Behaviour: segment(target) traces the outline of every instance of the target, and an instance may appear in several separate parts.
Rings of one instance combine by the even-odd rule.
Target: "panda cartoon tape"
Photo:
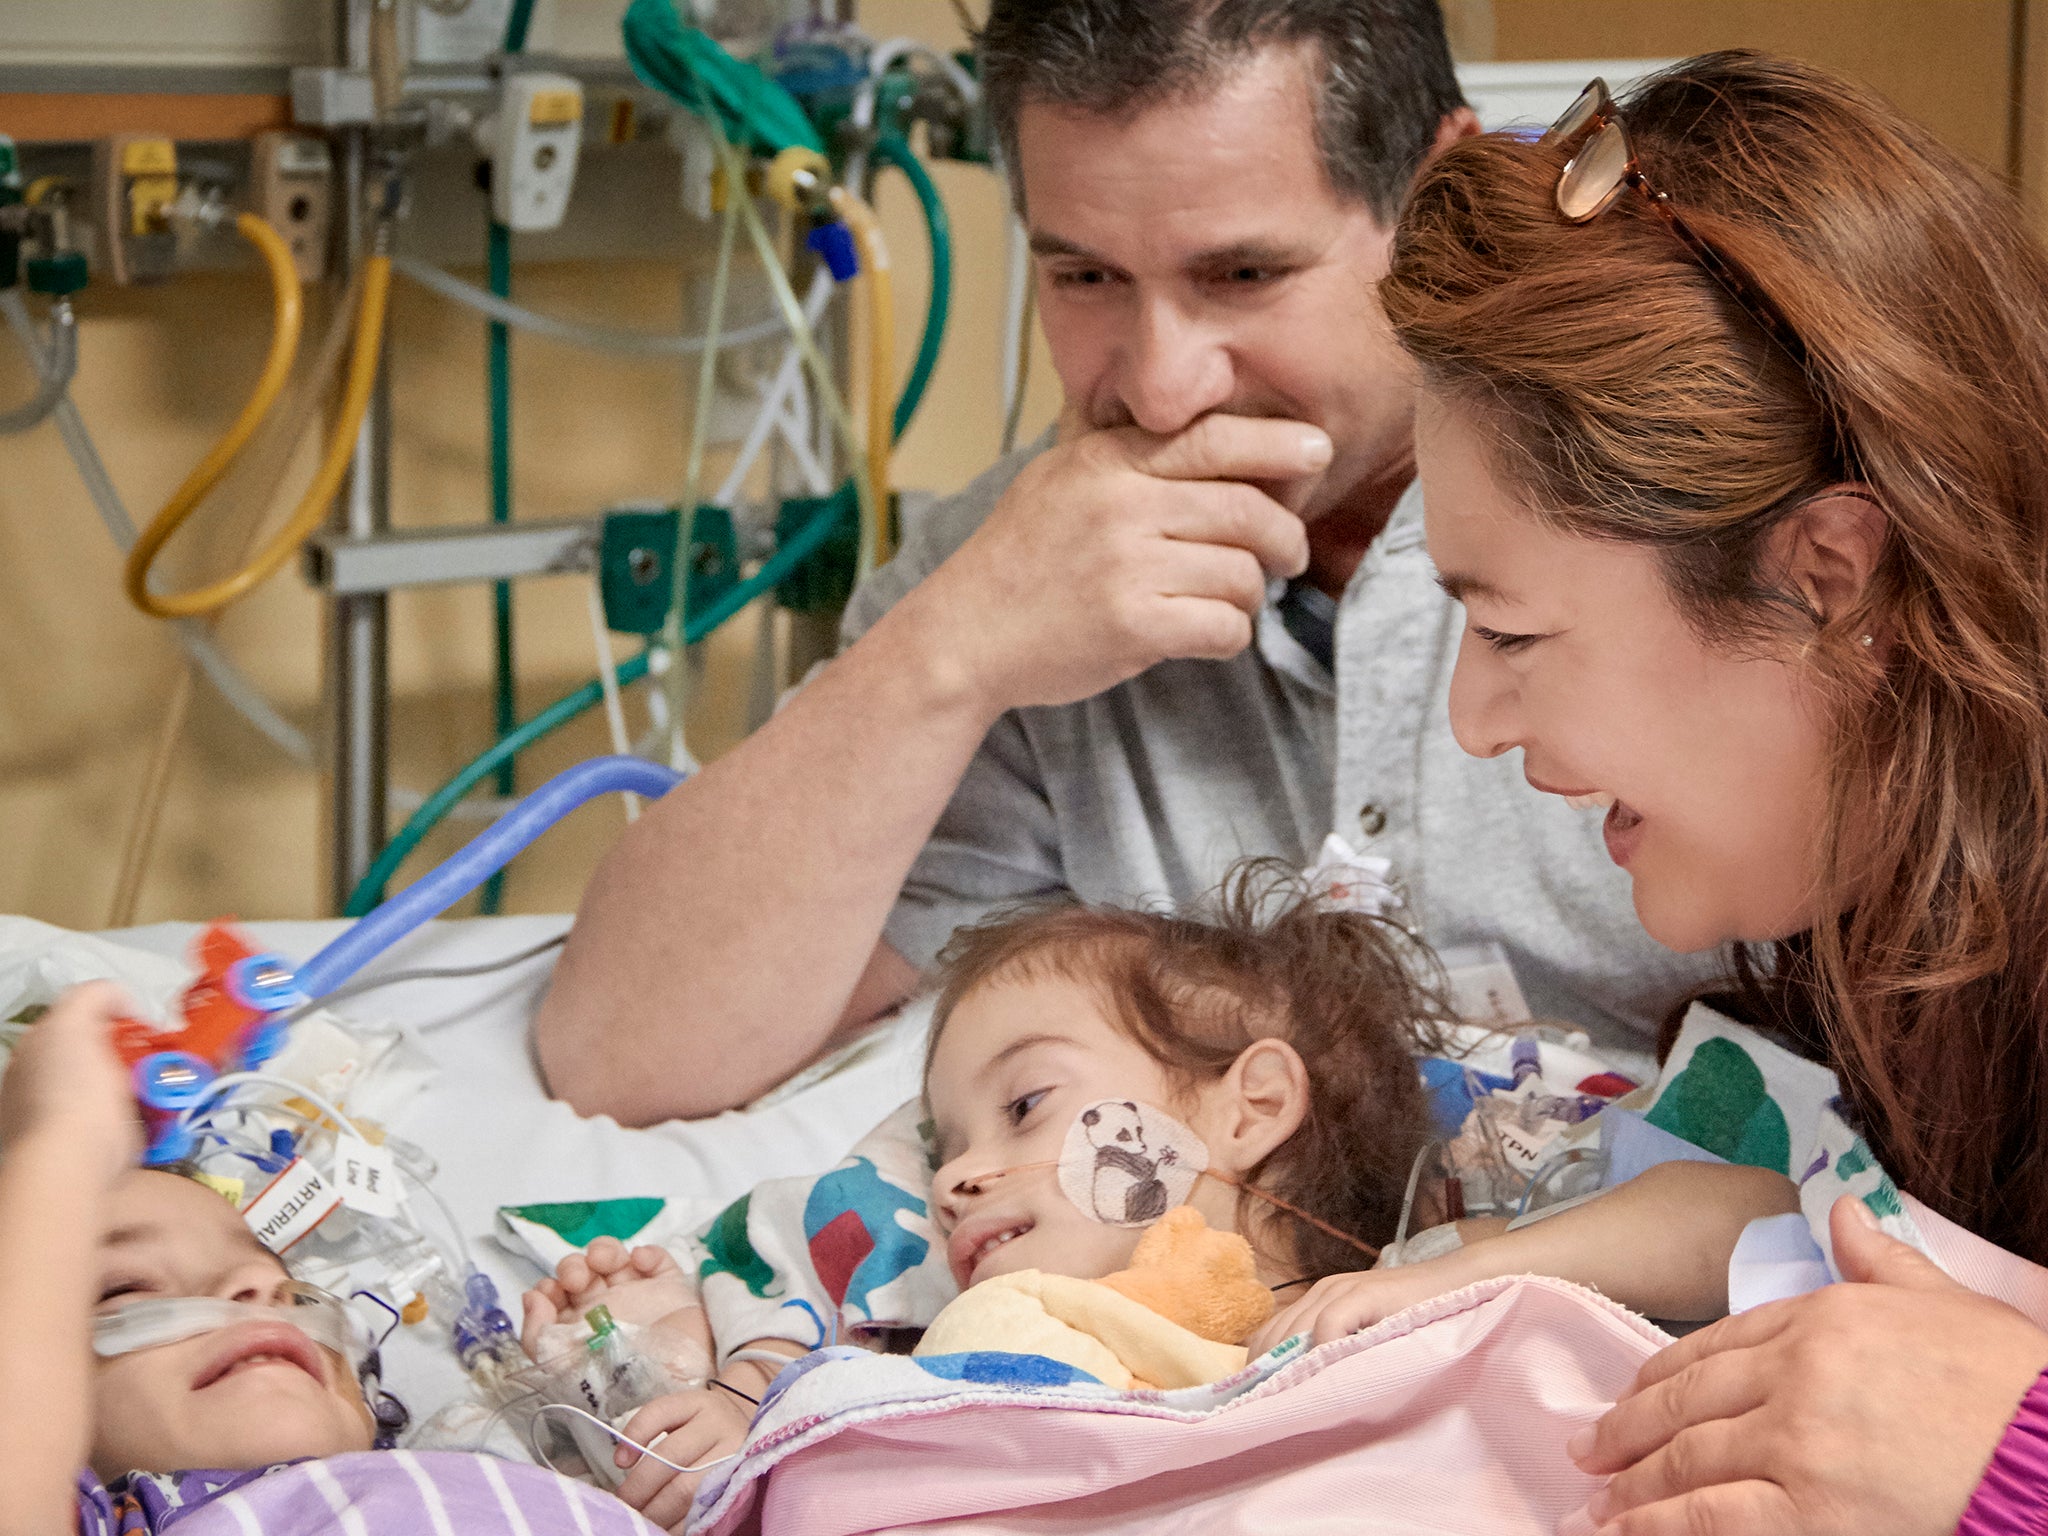
[[[1157,1107],[1129,1100],[1103,1100],[1085,1107],[1075,1118],[1065,1138],[1058,1166],[1060,1189],[1072,1203],[1096,1221],[1115,1226],[1149,1226],[1172,1208],[1185,1203],[1208,1163],[1208,1148],[1194,1131]]]

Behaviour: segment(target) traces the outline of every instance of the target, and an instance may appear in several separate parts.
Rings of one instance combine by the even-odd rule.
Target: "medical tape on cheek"
[[[111,1358],[181,1341],[196,1336],[247,1323],[286,1324],[348,1361],[352,1369],[359,1369],[366,1350],[360,1330],[342,1302],[329,1298],[315,1304],[302,1299],[290,1307],[264,1306],[212,1297],[167,1297],[136,1302],[94,1319],[93,1350],[99,1358]]]
[[[1169,1210],[1185,1203],[1210,1162],[1207,1146],[1196,1132],[1158,1107],[1130,1100],[1103,1100],[1079,1111],[1066,1134],[1057,1166],[1060,1188],[1070,1202],[1098,1223],[1138,1228],[1154,1223]]]

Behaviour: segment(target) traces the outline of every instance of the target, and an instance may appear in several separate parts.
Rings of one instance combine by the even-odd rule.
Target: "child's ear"
[[[1241,1172],[1255,1166],[1284,1143],[1297,1131],[1309,1112],[1310,1094],[1306,1065],[1292,1044],[1275,1037],[1256,1041],[1242,1051],[1224,1077],[1226,1097],[1218,1122],[1223,1134],[1210,1146],[1212,1160],[1228,1172]]]

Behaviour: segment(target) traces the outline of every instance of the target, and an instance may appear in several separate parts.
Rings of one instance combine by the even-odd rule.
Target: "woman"
[[[1594,90],[1539,144],[1497,135],[1450,148],[1423,177],[1403,217],[1383,302],[1425,385],[1417,435],[1432,557],[1468,615],[1450,706],[1462,745],[1483,756],[1518,748],[1537,788],[1599,798],[1610,853],[1629,870],[1644,926],[1670,947],[1756,946],[1745,1010],[1826,1058],[1885,1167],[1926,1206],[2015,1256],[2048,1263],[2048,712],[2048,270],[2008,197],[1873,95],[1797,63],[1732,52],[1693,60],[1648,81],[1618,107]],[[2048,1502],[2048,1335],[1860,1223],[1846,1201],[1833,1225],[1847,1284],[1720,1323],[1670,1348],[1573,1454],[1613,1481],[1590,1511],[1602,1528],[1631,1533],[1922,1533],[2041,1529]]]

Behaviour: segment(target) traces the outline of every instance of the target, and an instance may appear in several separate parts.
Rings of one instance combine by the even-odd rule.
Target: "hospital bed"
[[[504,970],[466,979],[403,981],[334,1005],[343,1020],[395,1028],[430,1058],[435,1072],[392,1117],[388,1130],[425,1150],[439,1166],[433,1184],[515,1317],[518,1294],[540,1276],[536,1266],[494,1239],[497,1209],[506,1205],[654,1196],[670,1202],[671,1213],[690,1224],[709,1217],[757,1182],[826,1168],[919,1086],[927,1009],[913,1008],[893,1017],[753,1106],[702,1120],[632,1130],[607,1117],[584,1118],[546,1094],[528,1043],[529,1026],[547,984],[554,950]],[[465,967],[520,953],[566,930],[565,916],[522,916],[430,923],[382,955],[360,974],[365,981],[400,970]],[[443,1329],[400,1327],[387,1347],[387,1380],[420,1421],[463,1394],[468,1386]],[[291,958],[313,955],[349,925],[339,921],[250,923],[245,930],[266,948]],[[167,922],[105,935],[121,944],[173,959],[183,957],[201,925]]]

